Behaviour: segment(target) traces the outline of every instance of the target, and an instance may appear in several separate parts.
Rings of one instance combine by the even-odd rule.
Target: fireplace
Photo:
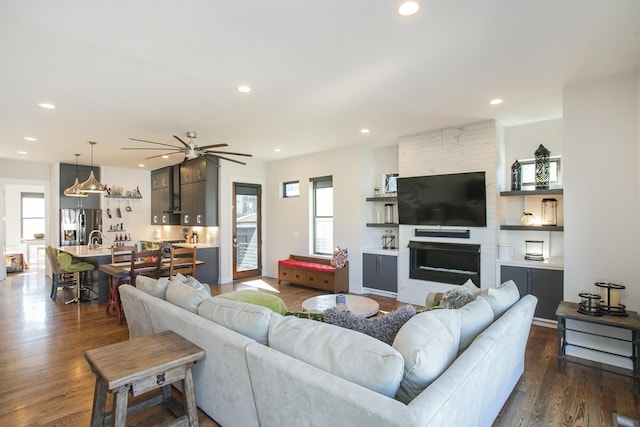
[[[460,244],[409,241],[410,257],[409,277],[413,279],[425,280],[457,285],[461,285],[470,279],[480,288],[480,245],[470,244]]]

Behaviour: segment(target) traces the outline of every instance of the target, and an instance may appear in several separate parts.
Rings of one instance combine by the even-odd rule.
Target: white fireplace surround
[[[424,237],[415,235],[415,229],[438,229],[440,228],[420,225],[400,225],[398,240],[398,301],[420,305],[424,305],[428,292],[444,292],[459,285],[448,284],[409,278],[410,256],[408,245],[410,241],[474,244],[481,246],[481,288],[494,287],[496,280],[497,224],[497,212],[498,182],[503,173],[498,173],[504,166],[504,146],[502,129],[494,120],[486,121],[426,132],[401,138],[399,145],[399,177],[405,177],[483,171],[486,173],[487,219],[487,227],[445,227],[449,229],[470,230],[469,238]]]

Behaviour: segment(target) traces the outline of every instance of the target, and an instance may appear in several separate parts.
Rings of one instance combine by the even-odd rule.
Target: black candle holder
[[[601,296],[596,294],[584,292],[585,293],[579,293],[579,297],[582,299],[578,306],[577,311],[580,313],[593,316],[603,316],[603,311],[600,302]]]
[[[620,291],[626,288],[625,286],[617,284],[606,282],[596,282],[595,284],[597,287],[605,289],[606,295],[606,304],[601,301],[600,303],[603,313],[608,315],[619,316],[628,316],[625,305],[619,304],[611,305],[611,294],[612,290],[616,291]]]

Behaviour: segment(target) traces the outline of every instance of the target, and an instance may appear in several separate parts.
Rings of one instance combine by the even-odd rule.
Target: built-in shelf
[[[501,225],[500,228],[502,230],[509,230],[532,231],[554,231],[559,232],[564,231],[564,226],[534,226],[512,225]]]
[[[366,201],[380,202],[397,202],[397,197],[395,196],[380,196],[378,197],[368,197],[367,196]]]
[[[563,194],[563,188],[553,188],[555,189],[535,190],[509,191],[504,191],[500,192],[500,196],[519,196],[542,195],[559,195]]]
[[[390,228],[388,227],[399,227],[399,224],[397,223],[366,223],[366,226],[369,227]]]

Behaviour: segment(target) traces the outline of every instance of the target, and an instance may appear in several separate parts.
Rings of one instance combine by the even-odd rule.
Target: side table
[[[578,303],[562,301],[558,306],[556,313],[558,321],[557,331],[558,335],[558,370],[561,370],[563,362],[574,363],[614,373],[632,377],[637,388],[640,393],[640,362],[639,358],[640,348],[640,316],[636,312],[628,311],[628,316],[614,316],[610,315],[594,316],[578,313]],[[616,338],[583,331],[577,331],[585,334],[613,339],[629,343],[631,347],[631,355],[616,354],[599,349],[583,346],[567,342],[566,331],[574,329],[568,329],[566,323],[567,319],[575,320],[588,323],[618,328],[630,331],[630,339]],[[615,367],[607,368],[607,365],[590,363],[586,360],[573,356],[566,355],[566,345],[571,345],[589,350],[612,355],[629,358],[632,363],[632,372]]]
[[[112,423],[113,427],[126,426],[126,416],[160,403],[169,408],[176,407],[177,403],[171,397],[171,384],[182,380],[183,394],[187,412],[170,425],[178,425],[199,426],[193,385],[192,366],[205,356],[205,351],[170,330],[160,333],[114,344],[86,351],[84,355],[96,377],[91,423],[92,427],[102,426],[106,423]],[[162,393],[128,407],[128,393],[132,391],[133,397],[153,390],[162,388]],[[113,413],[105,415],[106,400],[108,391],[114,393]],[[173,411],[175,415],[180,415],[179,411]]]

